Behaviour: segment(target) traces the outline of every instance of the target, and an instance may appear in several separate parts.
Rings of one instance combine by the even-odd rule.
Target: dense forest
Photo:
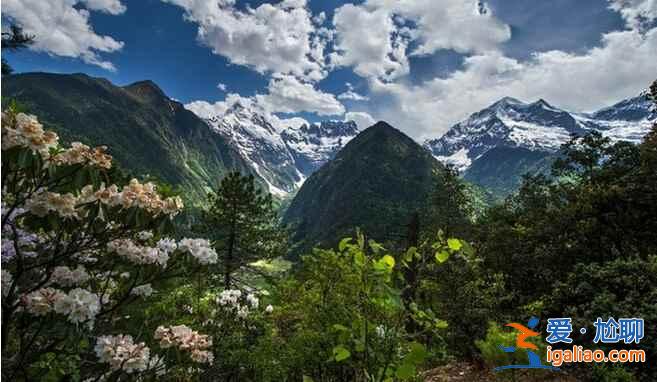
[[[155,176],[141,182],[112,161],[113,147],[90,147],[78,142],[66,145],[24,104],[3,100],[2,127],[2,378],[13,381],[113,381],[136,380],[209,381],[409,381],[448,377],[453,365],[468,365],[484,373],[472,378],[541,380],[654,381],[657,371],[651,363],[657,356],[657,235],[657,124],[639,145],[613,141],[596,132],[574,137],[563,146],[550,174],[526,175],[519,190],[497,203],[385,124],[368,129],[309,180],[307,194],[322,193],[321,205],[299,194],[286,212],[249,174],[227,173],[205,200],[185,208],[182,190]],[[558,374],[542,370],[491,372],[494,367],[528,359],[500,350],[514,343],[514,333],[503,326],[510,322],[525,322],[537,316],[537,330],[543,333],[548,317],[572,317],[574,327],[590,327],[597,317],[641,317],[646,323],[643,342],[625,347],[645,350],[648,362],[633,364],[566,364]],[[572,334],[574,344],[611,349],[618,344],[593,344],[593,332]],[[657,81],[648,96],[657,104]]]

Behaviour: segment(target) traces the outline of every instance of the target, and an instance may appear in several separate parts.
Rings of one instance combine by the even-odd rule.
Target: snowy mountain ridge
[[[271,193],[280,196],[285,196],[295,191],[302,185],[306,178],[334,156],[346,143],[358,134],[359,130],[354,121],[327,121],[283,128],[276,128],[262,115],[237,103],[221,115],[207,118],[206,121],[212,130],[226,138],[251,165],[253,169],[267,184]]]
[[[649,100],[643,94],[633,98],[627,99],[592,113],[573,113],[556,107],[541,99],[530,104],[510,97],[505,97],[486,108],[473,114],[465,120],[456,124],[440,138],[425,141],[424,146],[430,150],[437,159],[444,163],[452,165],[461,172],[466,171],[474,162],[492,149],[498,147],[514,147],[527,149],[532,151],[555,152],[574,134],[582,135],[589,131],[596,130],[615,141],[622,140],[638,143],[649,130],[657,116]]]

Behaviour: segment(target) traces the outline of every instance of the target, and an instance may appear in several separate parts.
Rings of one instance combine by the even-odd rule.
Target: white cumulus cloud
[[[436,78],[415,86],[402,83],[388,83],[375,79],[370,81],[372,92],[379,96],[390,97],[392,103],[379,110],[377,114],[416,137],[423,138],[440,136],[454,123],[505,96],[510,96],[525,100],[544,98],[558,106],[577,111],[591,110],[636,95],[657,77],[657,61],[654,56],[657,51],[657,27],[644,33],[634,30],[612,32],[603,35],[600,47],[596,47],[582,54],[571,54],[560,51],[551,51],[535,54],[530,61],[519,61],[505,56],[500,53],[487,53],[466,58],[464,68],[454,72],[444,78]]]
[[[358,75],[365,77],[379,77],[391,80],[408,73],[409,67],[406,51],[409,37],[407,29],[401,30],[395,23],[390,12],[386,9],[346,4],[336,10],[333,20],[335,28],[335,52],[331,53],[331,65],[336,66],[351,66]]]
[[[345,113],[344,121],[354,121],[358,127],[361,131],[375,124],[375,120],[369,113],[363,112],[353,111],[355,112],[349,112]]]
[[[353,85],[347,81],[346,85],[348,89],[344,92],[338,95],[337,98],[341,100],[363,101],[368,101],[369,97],[360,94],[355,91]]]
[[[481,1],[443,0],[438,4],[433,0],[368,0],[362,5],[346,4],[336,10],[333,20],[335,28],[335,52],[331,53],[331,63],[335,66],[352,66],[357,74],[364,77],[376,77],[387,80],[394,80],[409,73],[408,55],[431,55],[440,49],[450,49],[460,53],[479,53],[497,49],[499,44],[511,39],[511,28],[495,18],[490,9]],[[411,44],[415,47],[409,52]]]
[[[51,0],[47,1],[39,0],[5,0],[2,4],[2,14],[12,22],[22,26],[27,34],[33,34],[36,38],[30,49],[64,57],[80,58],[85,62],[110,70],[116,70],[111,62],[102,59],[98,53],[109,53],[117,51],[123,47],[123,43],[109,36],[97,35],[89,21],[90,11],[96,11],[118,16],[127,9],[119,0]]]
[[[638,29],[642,27],[644,23],[657,19],[657,0],[609,0],[609,7],[615,11],[619,12],[630,28]]]
[[[265,3],[255,8],[238,9],[234,0],[163,0],[183,8],[185,12],[185,19],[198,25],[198,40],[206,45],[216,54],[226,57],[231,63],[250,67],[261,73],[275,73],[290,74],[309,80],[318,80],[324,78],[326,74],[324,66],[325,31],[316,26],[304,0],[286,0],[276,4]]]
[[[248,97],[244,97],[236,93],[228,93],[225,100],[212,103],[200,100],[191,102],[184,106],[201,117],[206,118],[224,114],[227,109],[238,102],[245,107],[264,115],[271,121],[279,121],[274,113],[296,113],[307,112],[325,116],[332,115],[342,115],[345,111],[344,106],[337,100],[333,94],[323,92],[317,89],[310,83],[305,83],[290,75],[276,75],[270,80],[266,93]]]
[[[308,112],[315,113],[319,115],[342,115],[345,111],[344,107],[336,98],[333,94],[324,92],[315,88],[312,83],[306,83],[301,81],[295,77],[290,75],[276,75],[270,81],[267,90],[268,94],[259,94],[255,96],[256,102],[269,112],[295,113],[302,112]]]

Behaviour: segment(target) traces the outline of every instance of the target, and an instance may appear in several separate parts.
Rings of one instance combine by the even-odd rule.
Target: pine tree
[[[209,195],[209,202],[210,208],[203,213],[201,229],[214,240],[213,245],[219,256],[220,272],[223,276],[223,286],[227,289],[239,282],[236,278],[237,273],[242,274],[257,271],[250,265],[255,261],[263,259],[271,259],[283,255],[286,247],[286,234],[279,224],[279,219],[274,207],[271,195],[257,188],[253,176],[243,176],[238,172],[230,172],[221,182],[217,192]]]
[[[2,32],[2,42],[1,46],[2,50],[8,49],[6,50],[14,51],[26,47],[34,42],[35,36],[31,35],[25,34],[20,26],[15,25],[11,25],[10,30],[6,32]],[[6,60],[3,58],[1,63],[2,67],[2,75],[12,74],[13,70]]]

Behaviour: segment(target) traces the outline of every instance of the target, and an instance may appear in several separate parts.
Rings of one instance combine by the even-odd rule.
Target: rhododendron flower
[[[55,301],[54,308],[57,313],[63,314],[68,316],[68,320],[74,323],[81,323],[87,321],[93,321],[100,310],[101,304],[99,296],[84,289],[80,288],[76,288],[72,290],[65,296]]]
[[[251,305],[252,308],[258,308],[259,304],[259,299],[253,294],[249,294],[246,298],[247,302]]]
[[[3,269],[2,271],[1,269],[1,274],[0,278],[2,287],[2,296],[5,297],[8,295],[10,289],[13,282],[13,278],[12,274],[8,271]]]
[[[69,286],[78,285],[87,281],[90,277],[83,265],[79,265],[76,269],[72,270],[66,266],[61,266],[55,267],[51,276],[51,281],[61,286]]]
[[[137,245],[132,240],[126,239],[118,239],[108,243],[108,250],[117,254],[122,257],[123,257],[136,264],[157,264],[163,267],[167,264],[169,258],[169,254],[157,248]]]
[[[149,297],[154,291],[151,285],[152,284],[145,284],[133,288],[130,293],[133,295],[144,297]]]
[[[149,231],[142,231],[138,233],[137,234],[137,238],[140,240],[145,241],[150,239],[153,237],[153,233]]]
[[[177,249],[178,245],[175,240],[168,238],[162,238],[156,244],[158,248],[159,249],[164,252],[169,254],[173,252]]]
[[[19,113],[13,116],[9,113],[2,112],[2,150],[9,149],[15,147],[26,147],[37,153],[44,159],[48,159],[51,148],[57,147],[59,137],[53,132],[45,132],[35,116]]]
[[[143,371],[147,369],[150,359],[150,349],[146,347],[144,341],[138,344],[134,344],[132,336],[123,334],[115,336],[102,336],[98,337],[96,345],[94,349],[96,354],[101,362],[109,364],[112,370],[122,370],[128,373],[136,371]]]
[[[160,347],[164,348],[175,347],[181,350],[190,352],[190,356],[195,362],[202,363],[212,363],[214,359],[213,354],[206,350],[212,346],[212,341],[210,337],[199,333],[184,325],[179,325],[170,327],[159,326],[155,331],[154,338],[160,340]]]
[[[215,250],[211,248],[210,242],[205,239],[192,239],[186,238],[179,241],[178,247],[180,250],[188,252],[194,257],[202,264],[213,264],[217,262],[218,256]]]
[[[49,288],[42,288],[23,296],[21,300],[26,310],[30,313],[38,316],[42,316],[47,314],[54,310],[56,305],[62,301],[66,296],[66,294],[60,290]]]

